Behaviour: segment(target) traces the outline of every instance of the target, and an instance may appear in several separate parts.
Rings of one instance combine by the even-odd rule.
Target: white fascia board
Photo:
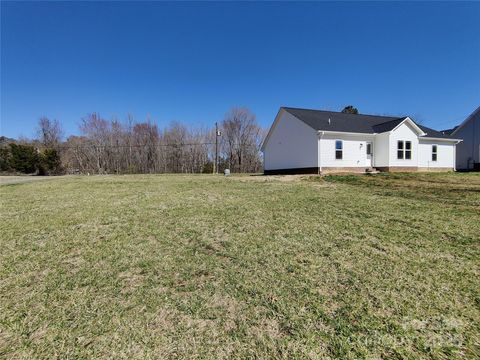
[[[369,136],[373,137],[378,134],[376,133],[364,133],[348,132],[334,131],[330,131],[318,130],[317,133],[322,135],[326,134],[339,135],[345,134],[344,135],[363,136]]]
[[[458,144],[459,143],[463,141],[462,139],[458,139],[444,138],[426,137],[419,137],[420,140],[424,139],[429,140],[441,141],[450,142],[454,142]]]
[[[403,121],[398,124],[395,128],[388,132],[392,133],[393,132],[403,124],[406,122],[407,122],[417,130],[419,136],[423,136],[427,134],[420,128],[418,126],[411,118],[407,116]]]
[[[270,128],[265,138],[262,143],[261,148],[260,150],[263,152],[266,145],[278,121],[285,110],[281,107],[278,112],[273,123]]]

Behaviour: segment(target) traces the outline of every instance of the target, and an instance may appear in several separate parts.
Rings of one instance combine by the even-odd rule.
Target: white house
[[[339,171],[364,172],[375,168],[381,171],[455,171],[455,147],[461,140],[415,123],[410,117],[389,117],[372,115],[354,114],[317,110],[281,107],[262,145],[264,157],[264,174],[321,173]]]
[[[479,107],[458,126],[453,129],[444,131],[445,134],[449,134],[453,137],[464,140],[456,146],[456,161],[457,169],[462,170],[475,170],[480,171],[480,107]]]

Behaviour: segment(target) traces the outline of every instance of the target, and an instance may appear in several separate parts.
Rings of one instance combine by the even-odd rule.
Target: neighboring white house
[[[357,114],[348,114],[337,112],[281,107],[262,145],[264,157],[264,174],[322,173],[336,171],[346,171],[363,172],[372,168],[382,171],[450,171],[455,170],[455,147],[460,140],[417,124],[409,117],[391,117]]]
[[[457,169],[462,170],[480,170],[480,107],[479,107],[458,126],[452,129],[443,131],[444,133],[456,138],[464,140],[456,147],[456,159]]]

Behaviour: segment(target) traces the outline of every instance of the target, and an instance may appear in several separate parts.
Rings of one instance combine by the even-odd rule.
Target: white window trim
[[[434,162],[438,162],[438,144],[432,144],[431,147],[431,161]],[[436,160],[433,160],[433,154],[437,155],[436,156]],[[433,148],[435,145],[436,150],[437,151],[433,152]]]
[[[365,143],[366,149],[366,155],[369,155],[373,156],[373,141],[368,141]],[[368,147],[370,144],[370,153],[368,153]]]
[[[334,156],[335,160],[339,161],[343,160],[344,145],[344,141],[340,139],[336,139],[335,142],[335,146],[334,144],[335,148],[335,153],[334,151],[335,155]],[[342,157],[339,159],[337,159],[336,153],[338,152],[336,151],[341,151]],[[336,143],[337,145],[337,141],[341,142],[341,150],[337,150]]]
[[[411,140],[397,140],[396,156],[397,160],[402,160],[411,161],[413,156],[413,151],[412,144],[413,144]],[[400,158],[398,156],[398,152],[402,150],[403,156],[404,157]],[[398,146],[399,142],[402,142],[403,144],[403,148],[401,149],[400,150]],[[410,144],[410,148],[408,151],[406,148],[406,143],[409,142]],[[406,157],[406,152],[409,151],[410,153],[410,157],[408,160]]]

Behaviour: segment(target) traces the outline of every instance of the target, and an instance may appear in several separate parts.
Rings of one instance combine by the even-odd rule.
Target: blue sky
[[[351,103],[363,113],[398,115],[410,115],[427,126],[442,129],[459,123],[480,104],[480,3],[284,3],[258,3],[60,2],[1,2],[1,134],[12,137],[31,136],[40,115],[62,121],[66,134],[78,133],[78,123],[87,113],[98,112],[105,118],[117,117],[123,119],[131,112],[139,122],[148,116],[162,127],[174,120],[197,125],[213,125],[231,106],[245,106],[255,112],[260,123],[265,127],[270,125],[279,107],[284,106],[339,110]]]

